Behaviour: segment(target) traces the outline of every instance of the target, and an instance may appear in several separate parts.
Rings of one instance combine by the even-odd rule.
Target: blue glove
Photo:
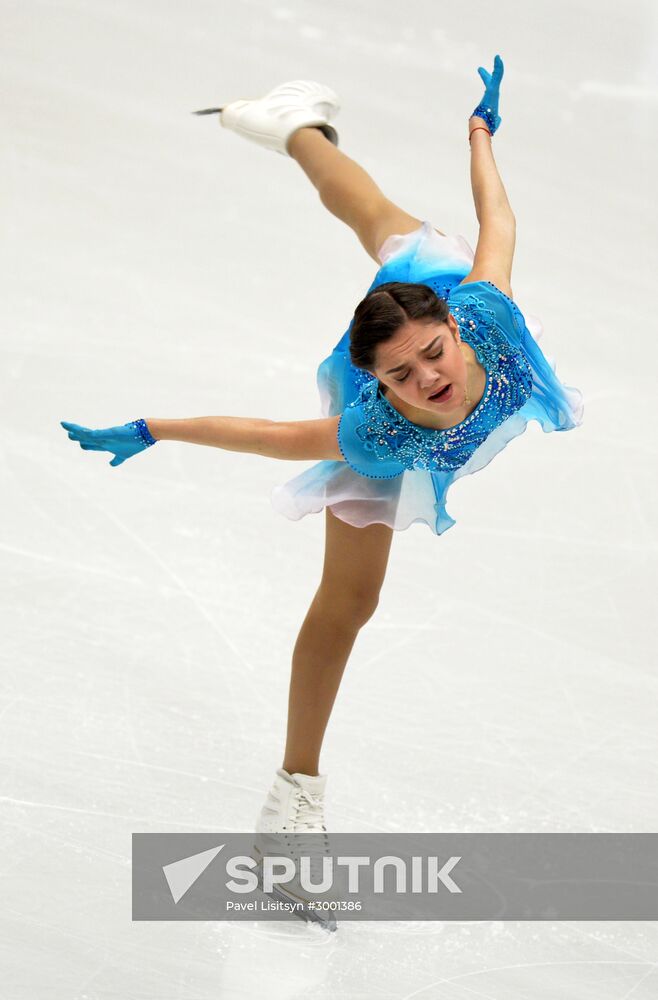
[[[115,458],[109,464],[115,467],[120,465],[127,459],[156,443],[149,431],[146,423],[142,418],[122,425],[104,429],[91,429],[72,423],[61,421],[61,425],[68,433],[69,439],[80,442],[80,447],[84,450],[106,451],[114,454]]]
[[[493,135],[501,123],[501,119],[498,113],[499,91],[501,81],[503,77],[504,68],[501,56],[495,55],[493,74],[488,73],[483,67],[479,67],[478,72],[485,85],[485,91],[481,102],[471,114],[484,119]]]

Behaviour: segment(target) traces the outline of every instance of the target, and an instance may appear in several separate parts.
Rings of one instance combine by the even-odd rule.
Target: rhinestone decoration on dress
[[[407,470],[453,470],[465,464],[491,431],[524,405],[530,396],[532,388],[532,371],[522,353],[514,349],[495,323],[495,315],[477,295],[471,293],[451,310],[459,326],[461,336],[474,350],[487,375],[486,386],[481,400],[471,414],[456,426],[444,429],[427,428],[409,421],[386,399],[376,378],[368,374],[360,393],[350,406],[362,406],[365,420],[355,428],[365,450],[384,460],[394,459]]]

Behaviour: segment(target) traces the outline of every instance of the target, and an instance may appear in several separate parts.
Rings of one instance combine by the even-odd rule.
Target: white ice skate
[[[265,854],[289,856],[298,864],[299,856],[308,856],[310,860],[310,875],[314,885],[322,881],[323,859],[331,854],[324,818],[324,794],[327,775],[307,775],[297,772],[290,774],[281,767],[277,772],[257,821],[254,843],[254,858],[260,863],[257,872],[262,889],[262,861]],[[272,897],[281,901],[295,904],[294,913],[303,919],[319,923],[327,930],[336,930],[336,922],[332,910],[325,908],[314,909],[308,903],[321,899],[326,906],[339,897],[330,892],[313,894],[300,885],[299,872],[294,880],[272,887]]]
[[[303,127],[318,127],[334,145],[338,146],[338,135],[335,128],[329,124],[341,108],[338,97],[328,86],[314,81],[294,80],[277,86],[262,98],[247,100],[237,100],[218,108],[205,109],[193,113],[204,114],[219,112],[221,125],[258,144],[287,156],[287,143],[293,133]]]

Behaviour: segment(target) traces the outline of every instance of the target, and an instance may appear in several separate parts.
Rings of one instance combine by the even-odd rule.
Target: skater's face
[[[445,323],[410,320],[389,339],[378,346],[374,374],[385,387],[386,398],[394,405],[413,420],[413,415],[404,410],[422,410],[434,415],[437,427],[449,426],[463,419],[464,401],[468,376],[468,368],[457,324],[451,313]],[[445,397],[429,398],[444,387],[447,393]]]

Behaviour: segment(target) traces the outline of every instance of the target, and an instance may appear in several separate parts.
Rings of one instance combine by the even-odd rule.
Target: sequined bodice
[[[473,349],[487,376],[484,393],[476,408],[462,421],[453,427],[442,429],[424,427],[408,420],[386,399],[376,378],[366,372],[359,394],[350,406],[360,408],[364,419],[355,425],[355,433],[370,456],[383,461],[392,459],[408,470],[454,470],[465,464],[474,452],[494,429],[524,405],[531,395],[533,381],[531,368],[522,353],[514,348],[497,324],[495,314],[478,295],[471,293],[459,295],[459,303],[450,308],[459,326],[461,336]]]

